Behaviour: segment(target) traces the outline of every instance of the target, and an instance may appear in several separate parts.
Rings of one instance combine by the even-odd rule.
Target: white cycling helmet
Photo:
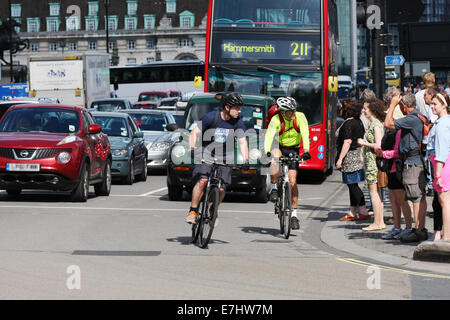
[[[291,97],[279,97],[276,102],[281,111],[296,111],[297,107],[297,103],[295,99]]]

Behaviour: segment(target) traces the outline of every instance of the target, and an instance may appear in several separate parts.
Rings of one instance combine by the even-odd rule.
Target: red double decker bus
[[[335,138],[337,107],[337,13],[336,0],[210,0],[207,30],[205,63],[205,92],[232,91],[250,94],[264,94],[276,98],[282,96],[292,96],[298,102],[299,110],[305,114],[310,126],[310,153],[313,159],[300,165],[300,169],[318,170],[324,173],[331,171],[335,160]]]

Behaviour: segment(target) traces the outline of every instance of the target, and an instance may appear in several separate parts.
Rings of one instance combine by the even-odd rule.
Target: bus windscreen
[[[213,23],[214,27],[246,27],[269,28],[320,28],[321,14],[321,0],[286,0],[282,1],[264,0],[216,0],[214,7],[214,18]]]

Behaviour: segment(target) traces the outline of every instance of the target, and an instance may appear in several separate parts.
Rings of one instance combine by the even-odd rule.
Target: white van
[[[353,83],[351,77],[346,75],[339,75],[338,78],[338,87],[340,88],[344,88],[353,89]]]

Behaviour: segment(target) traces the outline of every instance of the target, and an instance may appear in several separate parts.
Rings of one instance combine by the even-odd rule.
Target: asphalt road
[[[66,193],[24,191],[20,196],[10,197],[0,190],[0,299],[256,299],[404,299],[427,298],[432,299],[449,298],[449,279],[435,279],[348,261],[356,255],[342,252],[321,241],[320,234],[327,219],[326,210],[331,207],[338,193],[343,191],[338,172],[321,184],[301,179],[299,186],[301,231],[294,231],[288,241],[279,236],[279,223],[273,212],[273,204],[255,203],[250,195],[244,193],[229,195],[219,209],[219,223],[208,249],[201,249],[191,244],[191,229],[184,221],[190,203],[186,192],[183,202],[170,202],[167,197],[166,178],[163,174],[151,175],[148,180],[131,186],[114,184],[110,197],[96,197],[91,188],[91,196],[87,204],[71,203]]]

